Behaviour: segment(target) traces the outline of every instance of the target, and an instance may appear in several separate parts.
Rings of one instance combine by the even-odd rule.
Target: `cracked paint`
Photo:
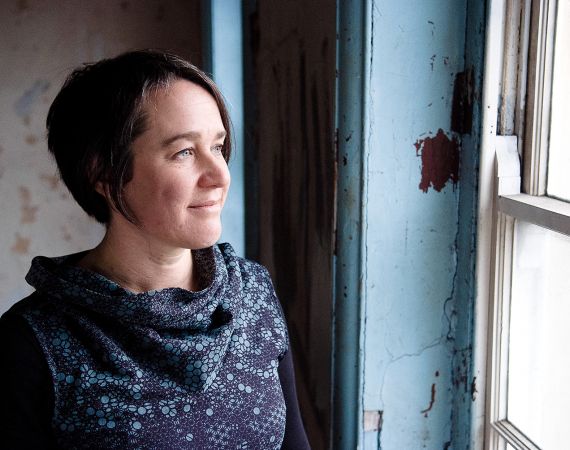
[[[416,155],[421,157],[422,166],[421,171],[421,180],[419,184],[419,189],[427,193],[430,186],[438,192],[442,190],[448,181],[452,181],[454,188],[459,180],[459,151],[460,145],[455,135],[450,139],[441,128],[440,128],[435,136],[417,140],[414,145],[416,149]]]

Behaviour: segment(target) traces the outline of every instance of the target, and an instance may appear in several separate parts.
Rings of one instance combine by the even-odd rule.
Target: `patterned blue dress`
[[[64,448],[126,448],[163,449],[178,448],[279,449],[283,440],[286,410],[277,370],[279,362],[288,349],[287,327],[267,270],[259,264],[236,257],[228,243],[194,252],[194,260],[206,288],[198,292],[172,288],[135,294],[124,289],[101,275],[72,265],[82,254],[56,258],[35,257],[26,279],[36,290],[36,298],[23,313],[39,342],[48,362],[54,389],[54,411],[52,424],[58,445]]]

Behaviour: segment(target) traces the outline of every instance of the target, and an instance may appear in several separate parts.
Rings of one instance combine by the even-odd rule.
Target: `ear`
[[[95,191],[105,198],[106,199],[110,198],[109,197],[108,193],[109,193],[108,185],[107,184],[100,181],[95,182]]]

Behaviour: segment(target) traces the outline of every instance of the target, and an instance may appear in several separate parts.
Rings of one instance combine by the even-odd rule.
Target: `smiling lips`
[[[192,205],[189,206],[190,209],[199,210],[210,210],[217,209],[219,205],[219,201],[215,200],[210,200],[212,201],[206,201],[202,202]]]

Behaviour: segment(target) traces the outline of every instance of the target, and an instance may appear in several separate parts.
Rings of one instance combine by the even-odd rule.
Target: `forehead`
[[[165,87],[154,90],[142,104],[150,126],[158,126],[168,129],[175,127],[177,132],[179,127],[218,128],[223,126],[220,110],[214,97],[205,89],[201,86],[184,79],[176,79]]]

